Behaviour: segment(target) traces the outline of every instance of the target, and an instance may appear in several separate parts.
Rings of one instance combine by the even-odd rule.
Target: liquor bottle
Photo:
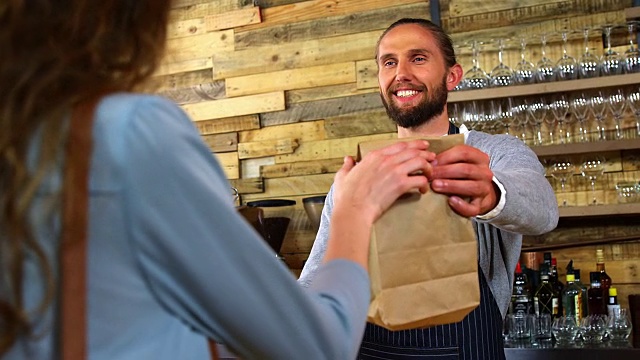
[[[608,316],[611,317],[620,313],[620,306],[618,302],[617,295],[617,289],[614,287],[610,287],[609,290],[609,294],[608,298],[607,307]]]
[[[549,270],[550,277],[549,278],[550,282],[555,290],[559,294],[560,298],[564,288],[564,284],[560,280],[558,276],[557,267],[557,262],[556,258],[551,258],[551,264]],[[563,306],[565,305],[560,300],[558,312],[560,314],[564,314]]]
[[[575,284],[574,280],[575,280],[574,274],[566,274],[566,285],[563,290],[562,295],[562,300],[564,311],[564,316],[574,316],[577,324],[579,324],[583,314],[581,313],[582,295],[581,288]]]
[[[536,290],[534,294],[534,304],[535,314],[538,315],[546,313],[551,315],[554,318],[559,316],[558,310],[560,301],[559,294],[554,289],[549,280],[549,274],[541,270],[540,278],[541,276],[541,282]]]
[[[600,274],[600,282],[603,295],[603,307],[606,308],[609,290],[612,284],[612,280],[610,276],[606,273],[605,269],[604,258],[604,254],[602,249],[596,249],[596,262],[597,270]]]
[[[517,263],[515,274],[514,285],[511,300],[510,309],[510,313],[516,315],[522,315],[533,314],[531,290],[527,277],[522,271],[520,263]]]
[[[600,279],[600,272],[590,272],[590,281],[591,285],[588,291],[588,311],[589,315],[606,315],[607,313],[606,307],[604,306],[605,302],[601,286]]]
[[[583,283],[581,281],[581,274],[580,269],[574,269],[573,271],[575,279],[574,283],[580,287],[581,289],[581,313],[583,317],[591,314],[588,311],[588,290],[587,286]]]

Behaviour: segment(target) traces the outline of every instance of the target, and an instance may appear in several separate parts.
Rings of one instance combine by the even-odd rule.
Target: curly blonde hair
[[[0,358],[14,344],[17,338],[31,335],[30,323],[48,307],[55,295],[56,284],[53,275],[53,266],[36,240],[28,216],[36,191],[62,155],[66,134],[64,124],[72,107],[80,101],[111,91],[130,91],[150,77],[160,60],[166,41],[166,31],[171,0],[5,0],[0,3],[0,92],[0,275],[1,286],[8,294],[0,293]],[[27,256],[35,258],[46,281],[45,295],[35,313],[27,314],[22,296],[24,260]],[[35,132],[41,141],[34,147]],[[38,149],[35,159],[29,152]]]

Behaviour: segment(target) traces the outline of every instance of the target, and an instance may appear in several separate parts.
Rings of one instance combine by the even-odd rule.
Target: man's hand
[[[435,192],[449,195],[449,204],[454,211],[463,216],[470,217],[485,214],[497,206],[500,195],[496,185],[492,182],[493,174],[489,167],[489,156],[476,148],[466,145],[458,145],[437,155],[432,165],[431,189]]]

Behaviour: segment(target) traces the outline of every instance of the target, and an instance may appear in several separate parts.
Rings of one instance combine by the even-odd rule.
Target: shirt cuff
[[[477,219],[482,220],[489,220],[494,218],[498,216],[504,208],[506,201],[506,190],[502,184],[498,180],[494,175],[492,181],[497,185],[500,190],[500,194],[499,201],[495,208],[485,214],[476,216]]]

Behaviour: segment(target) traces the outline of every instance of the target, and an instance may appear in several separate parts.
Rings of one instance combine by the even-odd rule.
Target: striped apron
[[[391,331],[371,323],[367,323],[357,360],[363,360],[383,359],[394,360],[410,359],[415,360],[429,359],[448,360],[498,360],[505,359],[503,339],[502,335],[503,321],[501,313],[488,284],[480,269],[479,272],[480,305],[466,316],[461,322],[427,328],[396,331]],[[459,134],[459,129],[450,123],[449,134]]]

